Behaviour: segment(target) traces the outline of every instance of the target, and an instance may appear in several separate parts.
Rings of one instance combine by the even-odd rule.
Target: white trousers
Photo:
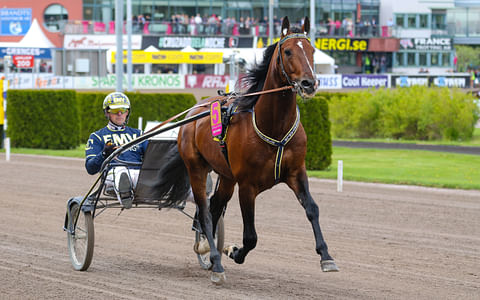
[[[109,171],[105,180],[105,183],[107,190],[112,188],[113,186],[114,191],[118,194],[120,177],[122,173],[126,173],[128,175],[131,185],[135,191],[135,189],[138,181],[138,178],[140,170],[138,169],[130,169],[126,167],[122,166],[118,166],[113,168]]]

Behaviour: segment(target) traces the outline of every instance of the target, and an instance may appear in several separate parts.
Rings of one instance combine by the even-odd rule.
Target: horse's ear
[[[303,31],[305,35],[309,35],[308,34],[310,30],[310,22],[308,17],[309,16],[305,17],[304,22],[302,29],[302,31]]]
[[[290,29],[290,24],[287,16],[286,15],[283,19],[281,33],[281,37],[283,37],[287,35],[289,33]]]

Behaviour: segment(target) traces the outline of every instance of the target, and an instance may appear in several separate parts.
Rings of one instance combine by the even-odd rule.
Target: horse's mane
[[[244,88],[248,89],[243,93],[247,94],[252,93],[263,90],[264,85],[267,75],[268,70],[276,47],[278,42],[267,47],[267,48],[264,52],[262,62],[258,65],[255,64],[253,67],[248,70],[246,76],[240,79],[240,88]],[[260,96],[258,95],[254,96],[240,97],[235,100],[235,105],[238,105],[238,109],[250,109],[254,106]],[[302,33],[302,29],[295,27],[290,29],[292,33]]]
[[[247,70],[247,73],[245,77],[241,78],[240,83],[240,87],[247,87],[246,94],[261,91],[263,88],[272,57],[276,47],[278,43],[275,43],[267,47],[263,54],[263,58],[262,62],[258,65],[255,64],[251,69]],[[259,96],[240,97],[235,100],[235,104],[239,106],[239,109],[249,109],[253,107],[257,100],[258,100]]]

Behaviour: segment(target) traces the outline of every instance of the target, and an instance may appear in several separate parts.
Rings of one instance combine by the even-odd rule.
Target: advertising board
[[[0,8],[0,30],[1,35],[10,36],[18,36],[25,35],[30,27],[31,23],[32,15],[32,8]]]

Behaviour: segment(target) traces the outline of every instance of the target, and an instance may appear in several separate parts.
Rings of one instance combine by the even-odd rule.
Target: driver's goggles
[[[118,108],[114,109],[109,109],[108,112],[114,114],[118,114],[120,112],[123,114],[127,112],[129,110],[126,108]]]

